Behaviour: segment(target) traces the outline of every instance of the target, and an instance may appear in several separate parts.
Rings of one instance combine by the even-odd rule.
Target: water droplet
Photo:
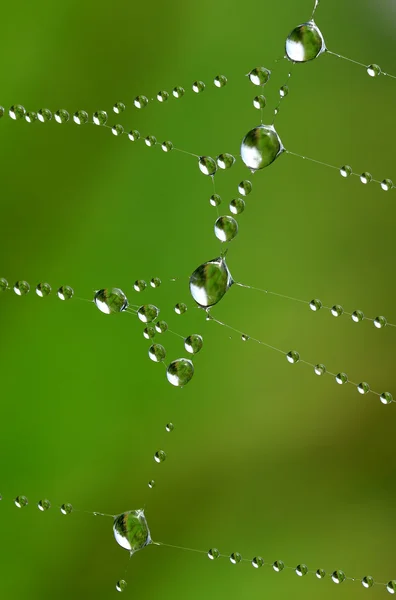
[[[138,317],[141,321],[145,323],[149,323],[155,320],[158,316],[160,311],[157,307],[151,304],[146,304],[148,305],[143,305],[137,310]]]
[[[163,90],[163,91],[158,92],[156,97],[157,97],[158,102],[163,103],[167,101],[169,97],[169,93],[167,91]]]
[[[250,80],[253,84],[257,86],[261,86],[265,85],[268,81],[270,77],[271,73],[271,71],[270,71],[264,67],[260,66],[262,67],[257,67],[251,70],[249,74],[248,75]]]
[[[25,117],[26,111],[26,110],[22,105],[18,104],[14,105],[12,105],[9,110],[9,116],[14,120],[19,120]]]
[[[187,311],[187,307],[186,304],[182,303],[177,303],[174,308],[175,313],[179,315],[183,314]]]
[[[214,85],[219,88],[220,88],[224,87],[227,83],[227,79],[226,76],[222,75],[217,75],[214,80]]]
[[[233,564],[237,564],[241,562],[242,558],[241,554],[237,552],[233,552],[230,556],[230,562]]]
[[[127,584],[127,583],[124,579],[117,581],[116,585],[116,589],[118,592],[122,592],[126,590]]]
[[[364,313],[360,310],[356,310],[352,313],[351,317],[353,321],[357,323],[362,321],[364,318]]]
[[[184,95],[185,91],[183,87],[179,86],[175,86],[172,91],[173,96],[178,99],[182,97]]]
[[[259,568],[263,566],[264,564],[264,560],[261,556],[257,556],[252,559],[252,563],[251,563],[254,568]]]
[[[238,232],[238,224],[236,220],[232,217],[228,216],[222,216],[217,219],[215,223],[214,230],[216,237],[222,242],[229,242],[233,240],[236,236]]]
[[[376,77],[380,75],[381,73],[381,68],[376,64],[372,64],[367,67],[367,72],[370,77]]]
[[[161,362],[165,359],[166,355],[166,353],[165,349],[162,345],[158,344],[155,344],[151,345],[148,351],[149,358],[154,362]]]
[[[63,109],[60,109],[56,111],[54,117],[56,122],[60,124],[63,124],[69,121],[69,114],[67,110]]]
[[[189,285],[191,294],[194,300],[201,306],[207,308],[218,303],[234,282],[225,260],[222,256],[200,265],[191,275]]]
[[[143,280],[136,280],[133,286],[135,291],[140,292],[144,291],[146,289],[147,285],[145,281]]]
[[[164,462],[166,459],[166,453],[162,450],[158,450],[154,455],[154,460],[158,463]]]
[[[209,175],[210,176],[215,174],[217,169],[216,161],[212,158],[208,156],[201,156],[199,159],[199,168],[201,172],[205,175]]]
[[[170,141],[164,141],[161,145],[161,149],[165,152],[170,152],[173,148],[173,143]]]
[[[120,102],[116,102],[113,106],[113,110],[116,114],[120,114],[125,111],[126,107],[124,103]]]
[[[392,580],[388,582],[386,586],[387,591],[391,594],[395,594],[396,590],[396,580]]]
[[[216,193],[211,196],[209,201],[211,205],[212,206],[216,207],[220,205],[221,201],[221,197],[217,194]]]
[[[133,102],[135,107],[140,109],[145,108],[148,104],[148,99],[146,96],[142,95],[140,95],[135,98]]]
[[[371,182],[372,180],[372,176],[369,172],[365,172],[360,175],[360,180],[363,184],[367,184]]]
[[[388,191],[393,188],[393,184],[392,180],[388,179],[384,179],[381,183],[381,189],[385,191]]]
[[[240,214],[244,211],[245,207],[245,203],[243,199],[239,198],[238,198],[231,200],[229,207],[231,213],[236,214]]]
[[[288,362],[292,364],[299,362],[300,358],[300,356],[298,352],[294,350],[290,351],[289,351],[286,356]]]
[[[39,121],[43,123],[52,120],[52,112],[47,108],[43,108],[38,111],[37,117]]]
[[[244,342],[248,341],[249,340],[249,336],[245,334],[242,334],[241,336],[241,340]]]
[[[193,334],[184,339],[184,346],[187,352],[191,354],[196,354],[202,349],[203,345],[203,337],[198,334]]]
[[[374,326],[379,329],[384,328],[387,324],[387,319],[383,316],[377,316],[374,320]]]
[[[4,116],[4,114],[5,110],[3,106],[0,106],[0,118]]]
[[[8,281],[4,278],[0,278],[0,292],[3,292],[7,290],[8,288]]]
[[[322,302],[318,299],[312,299],[309,305],[311,310],[315,312],[320,310],[322,307]]]
[[[149,326],[144,329],[143,334],[146,339],[151,339],[155,337],[155,332],[156,334],[154,327],[150,326]]]
[[[345,165],[340,168],[340,173],[342,177],[347,178],[352,174],[352,169],[349,165]]]
[[[338,317],[342,315],[344,311],[341,305],[334,305],[331,309],[331,313],[334,317]]]
[[[261,109],[265,107],[266,105],[266,97],[263,95],[257,95],[253,100],[253,104],[254,108],[259,109]]]
[[[208,558],[212,560],[219,558],[220,554],[219,550],[216,548],[211,548],[208,552]]]
[[[285,48],[287,57],[291,62],[306,62],[314,59],[324,52],[326,48],[323,35],[312,19],[311,21],[301,24],[291,31],[286,40],[286,44]]]
[[[149,135],[144,139],[145,143],[148,147],[152,147],[156,145],[157,141],[154,135]]]
[[[168,329],[168,325],[166,321],[163,320],[159,320],[155,325],[155,331],[160,334],[164,333]]]
[[[228,153],[223,153],[216,157],[217,166],[222,169],[224,170],[230,168],[234,165],[235,161],[236,160],[234,156]]]
[[[107,115],[106,111],[100,110],[96,111],[93,115],[93,123],[99,126],[102,126],[106,124],[108,116]]]
[[[36,294],[40,297],[45,297],[49,295],[51,293],[52,289],[49,283],[39,283],[36,287]]]
[[[26,496],[22,495],[18,496],[17,496],[14,501],[15,506],[19,508],[22,508],[28,505],[28,499]]]
[[[128,301],[126,296],[122,290],[118,288],[106,288],[100,290],[96,292],[94,298],[94,302],[96,306],[102,313],[106,314],[110,314],[122,312],[126,310],[128,306]]]
[[[48,499],[44,499],[39,501],[37,506],[40,511],[44,512],[50,509],[51,508],[51,504],[49,500]]]
[[[242,180],[238,186],[238,191],[240,195],[246,196],[250,194],[252,190],[252,183],[248,180]]]
[[[343,571],[339,570],[332,572],[331,578],[333,582],[338,584],[344,582],[346,578],[345,574]]]
[[[153,489],[155,486],[155,482],[154,480],[150,480],[148,483],[148,487],[151,489]]]
[[[132,141],[138,141],[136,140],[140,139],[140,133],[136,130],[131,130],[128,134],[128,138]]]
[[[188,359],[181,358],[175,360],[171,362],[167,369],[167,378],[170,383],[175,386],[179,387],[183,387],[190,381],[193,376],[194,372],[194,367],[192,361]]]
[[[373,577],[369,576],[367,576],[363,577],[361,584],[362,582],[363,587],[368,588],[372,587],[374,585],[374,581]]]
[[[287,85],[284,85],[280,87],[279,92],[280,97],[283,98],[287,96],[289,92],[289,89]]]
[[[253,171],[261,169],[271,164],[284,150],[282,143],[275,129],[272,125],[261,125],[254,128],[247,133],[243,139],[241,146],[241,158],[246,166]]]
[[[339,372],[335,377],[337,383],[341,385],[346,384],[348,381],[348,377],[346,373],[342,372]]]
[[[152,542],[146,518],[145,517],[143,509],[138,509],[125,512],[115,517],[113,525],[113,531],[116,542],[122,547],[130,552],[131,555],[147,546]]]
[[[14,284],[13,289],[16,295],[21,296],[28,294],[30,290],[30,286],[27,282],[23,280],[19,280]]]
[[[385,404],[389,404],[392,403],[393,399],[393,397],[391,393],[389,392],[382,392],[380,396],[381,403]]]
[[[86,124],[88,121],[88,113],[83,110],[79,110],[75,112],[73,116],[73,120],[76,124],[81,125]]]
[[[296,567],[295,571],[298,576],[304,576],[308,573],[308,569],[307,565],[303,564],[301,564]]]
[[[68,515],[72,513],[73,511],[73,506],[69,503],[64,503],[60,508],[61,513],[64,515]]]
[[[357,389],[359,393],[363,395],[368,393],[370,391],[370,387],[368,383],[366,382],[362,382],[358,384]]]
[[[124,133],[124,129],[122,125],[120,124],[116,124],[112,126],[111,130],[113,135],[118,136],[122,135]]]
[[[150,284],[152,288],[156,288],[160,286],[161,285],[161,281],[160,278],[156,277],[154,277],[150,280]]]
[[[171,423],[167,423],[165,428],[167,432],[172,432],[174,429],[174,424],[170,422]]]
[[[322,579],[324,578],[326,574],[324,570],[325,569],[318,568],[320,569],[317,569],[315,574],[318,579]]]
[[[192,86],[192,90],[196,93],[201,93],[205,90],[205,86],[204,82],[200,81],[195,81]]]
[[[36,122],[34,121],[38,120],[38,116],[36,112],[32,111],[30,111],[25,114],[25,118],[26,122],[30,124]]]
[[[315,374],[319,376],[324,375],[326,372],[326,368],[324,364],[320,363],[315,365],[314,370]]]
[[[274,562],[272,566],[273,570],[277,572],[281,572],[284,568],[285,565],[284,565],[283,561],[279,560],[278,560]]]
[[[74,295],[74,291],[70,286],[66,285],[67,286],[62,286],[58,289],[57,294],[58,298],[62,300],[70,300],[73,296]]]

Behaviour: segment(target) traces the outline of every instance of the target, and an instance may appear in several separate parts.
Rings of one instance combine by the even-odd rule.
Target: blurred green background
[[[259,553],[267,562],[281,559],[290,567],[304,561],[310,568],[343,569],[351,577],[370,575],[382,583],[396,576],[394,563],[395,493],[394,451],[395,411],[372,395],[361,397],[353,386],[338,386],[331,377],[317,378],[305,364],[290,366],[282,356],[209,322],[188,297],[188,276],[199,264],[218,255],[221,248],[212,231],[217,211],[210,206],[211,181],[200,174],[194,158],[112,136],[110,130],[88,125],[13,122],[7,116],[1,120],[1,201],[0,277],[29,280],[33,291],[23,299],[10,292],[0,296],[1,370],[0,596],[10,600],[56,598],[114,598],[116,581],[123,576],[129,557],[113,540],[111,521],[79,511],[65,518],[55,507],[66,501],[82,511],[115,513],[144,506],[154,540],[204,550],[216,545],[224,554],[238,551],[247,559]],[[311,15],[312,0],[234,3],[215,2],[85,3],[67,1],[57,5],[45,0],[38,6],[3,6],[0,38],[2,106],[19,102],[29,109],[108,110],[110,125],[117,122],[196,154],[238,153],[241,137],[260,120],[251,100],[259,92],[244,75],[256,65],[270,66],[282,53],[286,34]],[[215,177],[225,215],[241,178],[252,178],[254,189],[239,220],[240,232],[229,248],[228,263],[235,280],[303,299],[318,297],[327,305],[341,303],[348,312],[360,307],[371,318],[383,313],[394,324],[394,192],[384,194],[377,184],[361,185],[357,178],[342,179],[336,171],[284,155],[269,168],[251,177],[241,163]],[[349,162],[356,172],[370,170],[375,178],[395,177],[393,141],[395,82],[385,77],[371,79],[362,68],[323,55],[317,61],[296,67],[276,124],[286,148],[338,166]],[[376,391],[394,391],[394,328],[377,331],[369,321],[356,325],[346,316],[335,320],[326,310],[314,315],[305,305],[234,287],[212,313],[232,326],[286,351],[296,349],[308,362],[323,362],[332,373],[344,370],[352,381],[367,380]],[[135,555],[129,564],[126,597],[171,599],[234,598],[357,598],[366,593],[358,582],[340,585],[265,568],[258,571],[246,563],[233,567],[227,560],[209,561],[205,555],[152,546]],[[179,334],[202,333],[205,347],[195,360],[196,376],[183,391],[167,384],[164,368],[149,361],[141,323],[132,315],[104,316],[87,302],[37,298],[33,289],[39,281],[73,286],[77,297],[91,300],[94,289],[121,286],[132,304],[152,302],[161,307],[161,315]],[[330,49],[396,74],[395,26],[389,1],[322,0],[316,18]],[[136,94],[154,95],[179,84],[186,88],[185,97],[138,111],[131,105]],[[263,121],[269,119],[289,65],[281,60],[265,90],[268,102]],[[167,333],[161,338],[170,359],[185,355],[181,340]],[[133,292],[134,279],[158,276],[164,281],[160,289]],[[17,494],[27,494],[31,505],[20,511],[11,503]],[[51,499],[54,509],[42,515],[35,506],[42,496]],[[228,85],[219,91],[212,83],[218,73],[228,76]],[[178,317],[172,310],[178,300],[188,303],[188,313]],[[124,101],[128,109],[120,117],[111,111],[114,101]],[[208,84],[203,95],[190,91],[195,78]],[[157,466],[153,453],[162,447],[168,460]],[[176,425],[171,435],[164,431],[168,420]],[[157,481],[153,491],[146,486],[151,477]]]

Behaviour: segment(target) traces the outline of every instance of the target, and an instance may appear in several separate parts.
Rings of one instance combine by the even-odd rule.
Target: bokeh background
[[[232,598],[349,598],[387,593],[379,587],[366,593],[359,583],[319,581],[312,575],[299,579],[292,570],[277,574],[268,566],[256,571],[247,562],[234,567],[227,559],[211,562],[202,554],[151,545],[128,562],[128,554],[114,543],[111,519],[92,516],[89,511],[115,513],[144,506],[154,540],[206,551],[214,545],[226,554],[237,551],[250,560],[256,554],[271,562],[279,558],[292,567],[304,561],[310,568],[341,569],[350,577],[370,575],[383,583],[396,576],[394,560],[395,500],[394,434],[395,406],[382,406],[375,395],[360,396],[353,386],[338,386],[331,377],[317,378],[305,364],[290,366],[282,356],[207,321],[188,296],[188,275],[201,263],[218,255],[221,248],[212,231],[217,211],[209,205],[212,183],[199,172],[194,157],[114,137],[109,130],[89,125],[13,122],[6,116],[1,121],[0,277],[30,281],[32,292],[22,299],[9,291],[0,297],[1,435],[0,596],[9,599],[111,598],[128,565],[126,597],[172,599]],[[108,110],[110,125],[118,122],[197,154],[238,153],[241,137],[260,120],[251,100],[259,92],[244,75],[255,66],[269,66],[282,55],[285,35],[311,15],[312,0],[269,2],[118,2],[114,4],[67,1],[57,5],[45,0],[38,6],[3,6],[0,42],[2,105],[23,104],[27,109]],[[224,215],[241,179],[252,178],[254,189],[239,220],[240,232],[229,248],[228,263],[235,280],[303,299],[318,297],[327,305],[341,303],[348,312],[360,307],[371,318],[383,313],[394,324],[394,237],[395,195],[374,184],[363,186],[357,178],[342,179],[336,171],[284,155],[268,169],[251,177],[241,163],[215,177]],[[393,145],[395,82],[385,77],[371,79],[363,69],[327,55],[311,63],[296,67],[276,124],[286,148],[338,166],[348,162],[356,172],[370,170],[375,178],[396,177]],[[335,320],[325,309],[314,315],[305,305],[234,287],[212,313],[235,328],[286,351],[296,348],[305,360],[324,363],[331,372],[345,371],[353,381],[367,380],[376,391],[394,391],[395,329],[376,330],[370,322],[354,324],[347,315]],[[389,0],[322,0],[316,18],[330,49],[396,74],[394,6]],[[88,303],[97,288],[121,286],[132,304],[155,302],[173,330],[183,335],[202,333],[205,346],[195,361],[196,375],[183,391],[167,384],[164,368],[149,361],[141,324],[134,315],[105,316]],[[142,112],[131,105],[136,94],[154,95],[177,85],[185,86],[185,97],[161,105],[155,100]],[[76,297],[69,302],[35,296],[34,287],[39,281],[74,286]],[[269,120],[289,65],[281,60],[265,90],[268,102],[263,121]],[[161,338],[170,359],[185,355],[181,340],[168,333]],[[134,279],[160,276],[160,289],[133,292]],[[42,515],[35,506],[40,497],[49,497],[54,508]],[[67,501],[80,511],[64,518],[56,507]],[[27,494],[30,506],[20,511],[12,503],[17,494]],[[190,89],[195,78],[206,82],[206,92],[196,96]],[[212,80],[218,73],[228,76],[227,87],[216,90]],[[188,303],[188,313],[177,317],[172,309],[179,300]],[[120,117],[111,111],[114,101],[124,101],[128,109]],[[155,465],[153,453],[162,448],[168,460]],[[171,435],[164,431],[168,420],[176,425]],[[153,491],[146,486],[151,477],[157,482]]]

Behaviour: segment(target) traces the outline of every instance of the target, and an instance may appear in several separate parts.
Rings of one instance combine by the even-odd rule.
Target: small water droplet
[[[191,294],[196,303],[205,308],[212,306],[218,303],[225,294],[230,288],[233,283],[232,277],[225,260],[222,256],[200,265],[193,273],[190,278],[189,286]]]
[[[220,205],[221,201],[221,197],[217,194],[216,193],[211,196],[209,201],[211,205],[212,206],[216,207]]]
[[[145,328],[143,332],[143,336],[147,339],[151,339],[155,337],[155,333],[156,333],[154,328],[155,327],[149,326]]]
[[[257,86],[261,86],[265,85],[268,81],[270,77],[271,73],[271,71],[261,66],[262,67],[257,67],[253,69],[249,72],[248,76],[251,82],[252,83]]]
[[[22,495],[18,496],[17,496],[14,501],[15,506],[19,508],[22,508],[28,505],[28,499],[26,496]]]
[[[110,314],[122,312],[126,310],[128,306],[128,301],[126,296],[123,291],[118,288],[105,288],[97,291],[94,296],[94,302],[96,306],[102,313],[106,314]]]
[[[324,375],[326,372],[326,368],[324,364],[320,363],[319,363],[315,365],[314,370],[315,374],[319,376]]]
[[[64,301],[66,300],[70,300],[73,296],[74,295],[74,291],[70,286],[66,285],[67,286],[62,286],[58,289],[57,294],[58,298]]]
[[[43,108],[38,111],[37,117],[39,121],[43,123],[52,120],[52,112],[47,108]]]
[[[25,114],[25,119],[27,123],[31,124],[38,120],[38,116],[36,112],[32,111],[30,111]]]
[[[369,576],[367,576],[363,577],[361,584],[362,582],[363,587],[368,588],[372,587],[374,585],[374,581],[373,577]]]
[[[346,577],[344,572],[340,570],[336,570],[338,571],[334,571],[331,576],[332,581],[337,584],[341,583],[345,581]]]
[[[308,573],[308,569],[307,565],[303,564],[299,564],[296,568],[295,571],[298,576],[304,576]]]
[[[261,556],[257,556],[253,558],[251,563],[253,567],[257,569],[258,568],[262,567],[264,564],[264,560]]]
[[[280,97],[282,98],[286,97],[289,93],[289,89],[287,85],[284,85],[280,87],[279,92]]]
[[[205,86],[204,82],[198,80],[194,82],[192,86],[192,90],[196,93],[201,93],[205,90]]]
[[[218,558],[219,558],[220,554],[219,550],[216,548],[212,548],[208,551],[208,555],[207,553],[209,559],[214,560]]]
[[[144,291],[146,289],[147,285],[147,283],[143,280],[136,280],[133,286],[135,291],[140,292]]]
[[[381,68],[376,64],[370,64],[367,68],[367,72],[370,77],[376,77],[380,75],[381,73]]]
[[[47,499],[43,499],[39,501],[37,506],[40,511],[44,512],[50,509],[51,508],[51,504],[49,500]]]
[[[73,120],[76,124],[81,125],[86,124],[88,121],[88,113],[83,110],[79,110],[75,112],[73,116]]]
[[[169,382],[173,385],[177,387],[183,387],[190,381],[193,376],[194,372],[194,367],[192,361],[188,359],[181,358],[175,360],[171,362],[167,369],[167,378]]]
[[[182,303],[177,303],[174,308],[175,313],[179,315],[184,314],[187,310],[187,306],[186,304],[181,302]]]
[[[315,574],[318,579],[323,579],[325,577],[326,573],[325,573],[324,569],[318,568],[320,569],[317,569]]]
[[[227,77],[223,75],[217,75],[214,80],[214,85],[218,88],[220,88],[224,87],[227,83]]]
[[[95,125],[102,126],[106,124],[108,116],[106,112],[107,111],[100,110],[96,111],[93,115],[93,122]]]
[[[4,115],[5,110],[3,106],[0,106],[0,117],[1,119]]]
[[[272,566],[273,570],[277,572],[281,572],[284,568],[285,566],[283,562],[284,561],[278,560],[274,562]]]
[[[49,283],[39,283],[36,287],[36,294],[40,297],[45,297],[49,295],[51,293],[52,289]]]
[[[289,351],[286,356],[288,362],[292,364],[299,362],[300,358],[300,356],[298,352],[294,350],[290,351]]]
[[[153,277],[150,281],[150,284],[152,288],[156,288],[160,286],[161,284],[161,279],[157,277]]]
[[[357,389],[359,393],[363,395],[368,393],[370,391],[370,387],[368,383],[366,382],[362,382],[358,384]]]
[[[346,373],[342,372],[339,372],[335,377],[336,381],[338,384],[343,385],[347,383],[348,381],[348,377]]]
[[[116,102],[113,106],[113,110],[116,114],[120,114],[124,112],[126,108],[125,104],[121,102]]]
[[[111,130],[113,135],[117,136],[121,136],[124,132],[124,129],[122,125],[120,124],[116,124],[112,126]]]
[[[134,106],[139,109],[145,108],[148,104],[148,99],[147,97],[143,95],[140,95],[136,97],[133,102]]]
[[[167,101],[169,97],[169,93],[167,91],[163,90],[159,92],[158,92],[156,97],[158,101],[158,102],[163,103]]]
[[[228,153],[223,153],[216,157],[217,166],[222,169],[224,170],[230,168],[234,165],[235,161],[236,160],[234,156]]]
[[[185,93],[185,91],[183,87],[179,86],[175,86],[172,91],[173,96],[178,99],[182,97]]]
[[[312,299],[309,305],[311,310],[315,312],[320,310],[322,307],[322,302],[318,299]]]
[[[364,318],[364,313],[360,310],[356,310],[352,313],[351,317],[353,321],[357,323],[362,321]]]
[[[121,579],[122,580],[117,581],[116,586],[116,590],[119,592],[123,592],[125,591],[127,586],[127,582],[125,580]]]
[[[68,111],[64,109],[60,109],[56,111],[54,117],[56,122],[60,124],[63,124],[69,121],[70,116]]]
[[[145,517],[143,509],[138,509],[125,512],[115,517],[113,525],[113,532],[116,542],[123,548],[129,551],[131,555],[147,546],[152,542],[146,518]]]
[[[352,174],[352,169],[349,165],[345,165],[340,168],[340,173],[342,177],[347,178]]]
[[[154,480],[150,480],[148,483],[148,487],[151,489],[153,489],[155,486],[155,482]]]
[[[242,558],[241,554],[237,552],[233,552],[230,556],[230,562],[233,564],[237,564],[241,562]]]
[[[341,305],[334,305],[331,309],[331,313],[334,317],[338,317],[342,315],[344,311]]]
[[[363,184],[367,184],[371,182],[372,180],[372,176],[369,172],[365,172],[360,175],[360,180]]]
[[[214,230],[216,237],[222,242],[229,242],[233,240],[236,236],[238,232],[238,224],[236,220],[232,217],[228,216],[222,216],[217,219],[215,223]]]
[[[8,288],[8,281],[4,278],[0,278],[0,292],[3,292],[7,290]]]
[[[388,191],[393,188],[393,184],[392,180],[388,179],[384,179],[381,183],[381,189],[385,191]]]
[[[242,334],[241,336],[241,340],[244,342],[248,341],[249,340],[249,336],[245,334]]]
[[[128,138],[133,142],[138,140],[139,138],[140,140],[140,135],[139,131],[135,130],[131,130],[128,134]]]
[[[253,104],[254,108],[259,109],[261,109],[265,107],[266,105],[266,97],[263,95],[256,95],[253,100]]]
[[[149,358],[154,362],[161,362],[165,359],[166,355],[166,353],[165,349],[162,345],[158,344],[155,344],[151,345],[148,351]]]
[[[170,152],[173,148],[173,143],[170,141],[164,141],[161,145],[161,149],[165,152]]]
[[[185,338],[184,342],[184,346],[187,352],[191,354],[196,354],[202,349],[203,345],[203,337],[198,334],[192,334]]]
[[[242,196],[247,196],[251,193],[252,189],[252,183],[248,180],[242,180],[238,186],[238,190],[239,194],[244,195]]]
[[[199,168],[201,172],[205,175],[211,176],[215,174],[217,169],[216,161],[212,158],[208,156],[201,156],[199,159]]]
[[[170,423],[167,423],[165,428],[167,432],[172,432],[174,429],[174,425],[171,421]]]
[[[152,135],[147,135],[145,139],[144,141],[145,141],[146,146],[151,147],[155,146],[157,142],[156,137]]]
[[[154,455],[154,460],[158,463],[164,462],[166,459],[166,453],[162,450],[158,450]]]
[[[311,21],[301,24],[291,31],[287,38],[285,47],[287,58],[292,62],[306,62],[314,59],[324,52],[326,48],[323,35],[312,19]]]
[[[158,316],[160,311],[157,307],[151,304],[146,304],[148,305],[142,305],[142,306],[138,308],[137,315],[138,313],[138,318],[144,323],[149,323],[155,320]]]
[[[166,321],[163,320],[159,320],[155,325],[155,331],[160,334],[164,333],[168,329],[168,325]]]
[[[237,199],[232,199],[229,206],[230,212],[234,214],[240,214],[244,211],[245,207],[245,203],[243,199],[239,198],[235,198]]]
[[[253,172],[257,170],[262,169],[271,164],[284,150],[283,145],[275,129],[272,125],[259,125],[248,132],[243,139],[241,145],[241,157],[245,165]]]
[[[387,324],[387,319],[383,316],[377,316],[374,320],[374,326],[379,329],[384,328]]]
[[[68,515],[72,513],[73,511],[73,506],[69,503],[64,503],[60,508],[61,513],[64,515]]]
[[[19,104],[15,104],[10,107],[9,112],[9,116],[14,120],[19,120],[26,116],[26,110],[23,106]]]
[[[19,280],[15,284],[14,283],[13,290],[17,296],[23,296],[29,293],[30,289],[30,287],[29,283],[23,280]]]
[[[392,403],[393,399],[393,397],[391,393],[389,392],[382,392],[380,396],[381,403],[385,404],[389,404]]]

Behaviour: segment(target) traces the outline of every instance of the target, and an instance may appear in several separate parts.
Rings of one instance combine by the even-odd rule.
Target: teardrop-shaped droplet
[[[289,93],[289,89],[287,85],[282,85],[279,90],[279,94],[281,98],[282,98],[286,97]]]
[[[152,489],[155,487],[155,480],[151,480],[148,482],[148,486],[151,490]]]
[[[233,240],[236,236],[238,232],[238,224],[236,220],[232,217],[228,216],[221,216],[216,220],[214,228],[215,234],[218,239],[222,242],[229,242]]]
[[[116,542],[122,547],[130,552],[131,555],[141,549],[148,545],[152,542],[150,533],[143,509],[138,509],[125,512],[115,517],[113,525],[113,531]]]
[[[69,300],[73,297],[74,293],[74,291],[70,286],[66,285],[67,286],[62,286],[58,289],[57,294],[58,298],[64,301]]]
[[[51,293],[52,289],[49,283],[39,283],[36,287],[36,294],[40,297],[45,297],[49,295]]]
[[[217,166],[222,169],[224,170],[230,168],[234,165],[235,161],[235,157],[232,155],[228,153],[223,153],[216,157]]]
[[[54,117],[56,122],[60,124],[63,124],[69,121],[70,116],[67,110],[63,109],[60,109],[56,111]]]
[[[246,166],[253,171],[262,169],[271,164],[284,150],[283,145],[273,125],[259,125],[248,132],[243,139],[241,146],[241,158]]]
[[[201,156],[199,159],[199,168],[201,172],[205,175],[211,176],[215,174],[217,169],[216,161],[212,158],[208,156]]]
[[[107,111],[100,110],[96,111],[93,115],[93,123],[99,126],[102,126],[106,124],[108,116],[106,112]]]
[[[143,95],[140,95],[136,97],[133,102],[135,107],[141,109],[146,107],[148,103],[148,101],[147,97]]]
[[[198,334],[193,334],[185,338],[184,342],[185,350],[191,354],[196,354],[202,349],[203,345],[203,337]]]
[[[193,376],[194,372],[194,367],[192,361],[188,359],[181,358],[175,360],[171,362],[167,369],[167,378],[169,382],[173,385],[177,387],[183,387],[190,381]]]
[[[257,86],[261,86],[265,85],[268,81],[270,77],[271,73],[271,71],[266,68],[261,66],[262,67],[257,67],[251,70],[248,75],[251,82],[252,83]]]
[[[291,31],[287,38],[285,47],[287,58],[293,62],[306,62],[314,59],[324,52],[326,48],[323,35],[313,20],[302,24]]]
[[[229,289],[233,283],[232,277],[225,260],[222,256],[202,264],[191,275],[189,284],[190,288],[190,292],[194,300],[201,306],[205,308],[211,307],[218,303]]]
[[[160,311],[157,307],[151,304],[147,304],[139,307],[137,313],[139,319],[144,323],[149,323],[155,320],[158,316]]]
[[[14,284],[13,289],[14,293],[19,296],[23,296],[28,294],[30,290],[30,286],[29,283],[23,280],[19,280]]]
[[[110,314],[122,312],[126,310],[128,306],[128,301],[126,296],[122,290],[118,288],[106,288],[100,290],[96,292],[94,298],[94,302],[96,306],[102,313],[106,314]]]
[[[154,362],[161,362],[165,359],[166,355],[166,353],[165,349],[162,345],[158,344],[154,344],[150,346],[148,353],[150,359]]]

